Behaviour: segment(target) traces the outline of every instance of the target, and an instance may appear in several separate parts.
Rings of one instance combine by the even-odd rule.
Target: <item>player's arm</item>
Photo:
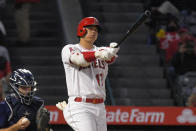
[[[97,60],[95,59],[100,58],[102,60],[107,61],[105,62],[110,63],[110,61],[114,61],[116,54],[116,52],[114,48],[107,47],[103,47],[101,48],[96,51],[92,51],[80,52],[78,51],[71,54],[70,59],[71,63],[72,63],[79,66],[85,67],[89,66],[91,62]]]
[[[96,51],[90,51],[82,52],[75,50],[70,47],[65,47],[62,51],[62,58],[63,62],[67,63],[71,63],[75,65],[85,67],[89,66],[91,62],[96,60],[97,58],[101,58],[100,59],[105,61],[109,63],[109,62],[114,61],[114,59],[119,49],[120,48],[115,48],[111,46],[113,44],[110,44],[110,47],[102,47],[100,48]]]
[[[15,124],[9,127],[10,128],[0,129],[0,131],[18,131],[19,130],[19,126],[18,128],[17,124]]]
[[[62,58],[62,62],[65,64],[72,64],[74,65],[86,67],[87,66],[90,64],[89,62],[85,60],[81,52],[74,49],[74,46],[70,45],[66,45],[62,50],[61,54]]]
[[[27,118],[23,117],[19,120],[18,121],[18,122],[11,126],[7,128],[1,129],[0,130],[1,131],[14,131],[23,130],[29,126],[30,122]]]
[[[95,54],[95,52],[93,51],[85,52],[81,52],[73,48],[75,47],[71,45],[66,45],[62,50],[61,54],[63,63],[66,64],[70,64],[79,66],[86,67],[90,65],[90,62],[95,60],[96,59]]]
[[[98,58],[99,58],[107,62],[107,63],[111,63],[114,62],[115,58],[117,57],[117,53],[119,49],[120,48],[115,48],[118,44],[113,42],[111,44],[110,42],[110,47],[102,47],[100,48],[96,51],[79,52],[73,54],[73,56],[71,56],[71,61],[77,65],[84,66],[82,65],[87,66],[90,64],[90,62],[94,61]]]

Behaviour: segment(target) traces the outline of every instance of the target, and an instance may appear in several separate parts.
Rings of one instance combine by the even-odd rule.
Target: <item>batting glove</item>
[[[98,48],[100,49],[95,52],[95,56],[96,58],[100,58],[102,60],[107,61],[111,60],[111,58],[115,55],[113,54],[112,53],[112,52],[110,48],[102,47],[100,48]]]
[[[120,48],[116,46],[118,46],[118,43],[114,42],[111,42],[110,44],[110,48],[113,48],[113,53],[116,54],[118,53],[116,52],[118,52]]]
[[[66,101],[62,101],[64,102],[58,102],[56,105],[57,108],[63,111],[64,109],[67,105]]]

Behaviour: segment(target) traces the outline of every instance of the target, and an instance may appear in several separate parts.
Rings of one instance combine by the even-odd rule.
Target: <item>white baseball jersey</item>
[[[65,46],[64,46],[61,53],[62,57],[62,59],[65,71],[67,85],[68,93],[69,97],[76,96],[81,96],[92,98],[96,97],[103,98],[105,99],[106,95],[105,90],[105,80],[108,73],[108,63],[99,59],[97,59],[91,63],[88,67],[82,67],[75,65],[70,62],[70,57],[72,52],[77,51],[84,52],[91,51],[95,51],[99,49],[99,47],[93,46],[95,47],[90,50],[85,49],[78,44],[70,44]]]

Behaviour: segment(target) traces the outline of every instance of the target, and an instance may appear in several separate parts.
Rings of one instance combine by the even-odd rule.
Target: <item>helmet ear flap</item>
[[[99,27],[100,27],[99,21],[94,17],[87,17],[83,19],[82,19],[79,24],[77,30],[77,36],[79,37],[83,37],[87,32],[88,31],[84,28],[87,26],[93,25]]]
[[[78,34],[78,36],[83,37],[87,32],[87,31],[84,27],[82,28],[81,28]]]

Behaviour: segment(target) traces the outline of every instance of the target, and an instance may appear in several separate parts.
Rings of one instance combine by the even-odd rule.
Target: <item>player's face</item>
[[[97,26],[88,26],[87,28],[86,26],[87,32],[87,33],[84,38],[86,38],[84,39],[91,43],[93,43],[97,40],[98,34],[98,30]]]
[[[21,86],[17,89],[24,95],[27,95],[30,91],[31,93],[31,87],[29,86]]]

